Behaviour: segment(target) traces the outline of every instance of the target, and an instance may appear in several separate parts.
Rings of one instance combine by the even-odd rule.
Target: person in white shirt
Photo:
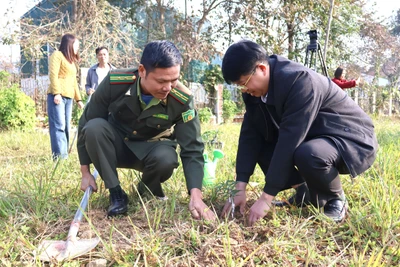
[[[96,48],[96,50],[95,50],[98,63],[92,66],[88,71],[88,73],[86,79],[86,83],[85,87],[87,95],[91,95],[106,76],[111,69],[115,69],[115,67],[110,64],[109,61],[109,55],[107,47],[103,46]]]

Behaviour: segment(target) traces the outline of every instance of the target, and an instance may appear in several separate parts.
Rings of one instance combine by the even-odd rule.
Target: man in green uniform
[[[190,195],[189,210],[194,218],[215,219],[215,214],[203,203],[201,190],[204,164],[203,151],[204,147],[200,133],[200,124],[190,91],[178,81],[182,59],[180,52],[170,41],[155,41],[146,45],[138,69],[112,70],[99,86],[87,105],[83,114],[79,121],[78,150],[82,176],[81,189],[85,190],[90,184],[96,192],[97,187],[89,167],[91,162],[98,171],[110,193],[110,206],[108,210],[108,217],[126,213],[128,205],[128,197],[121,187],[116,168],[131,168],[144,172],[138,187],[141,194],[148,190],[156,197],[161,199],[165,197],[161,184],[170,178],[178,163],[176,148],[180,144],[180,153],[188,191]]]

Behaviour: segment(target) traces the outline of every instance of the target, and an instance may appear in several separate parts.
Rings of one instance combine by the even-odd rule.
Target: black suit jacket
[[[336,145],[352,177],[356,176],[369,168],[375,160],[378,144],[375,136],[373,123],[370,117],[341,89],[329,79],[302,65],[278,56],[274,55],[269,57],[270,71],[270,80],[266,107],[270,119],[274,122],[272,127],[278,128],[278,138],[270,141],[275,144],[271,162],[266,177],[266,185],[263,191],[271,195],[275,195],[284,188],[292,172],[294,164],[293,155],[298,146],[303,142],[314,138],[323,137],[330,138]],[[245,150],[246,145],[240,142],[245,139],[240,135],[238,155]]]

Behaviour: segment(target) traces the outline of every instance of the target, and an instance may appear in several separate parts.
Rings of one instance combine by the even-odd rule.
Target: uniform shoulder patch
[[[110,73],[110,84],[133,84],[136,80],[137,79],[136,75],[137,75],[136,71],[132,70],[123,69],[117,70],[119,69],[115,70],[111,70]]]
[[[178,82],[176,88],[173,88],[170,92],[169,94],[180,103],[184,104],[189,100],[191,93],[191,91],[185,86],[182,83]]]
[[[195,112],[194,109],[189,109],[191,110],[187,110],[187,111],[182,113],[182,118],[184,123],[185,123],[192,120],[195,116]]]

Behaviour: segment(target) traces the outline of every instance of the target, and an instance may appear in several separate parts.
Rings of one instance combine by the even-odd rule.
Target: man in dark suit
[[[266,175],[266,183],[260,197],[250,209],[248,220],[251,225],[266,215],[272,204],[275,196],[281,191],[291,187],[295,188],[301,186],[304,192],[309,191],[309,196],[312,204],[322,209],[325,215],[338,222],[344,219],[346,212],[346,201],[339,174],[349,174],[354,177],[368,169],[374,162],[378,145],[374,132],[373,123],[369,116],[336,85],[329,79],[299,64],[276,55],[268,56],[264,48],[252,41],[242,40],[230,46],[223,59],[222,70],[225,82],[239,85],[244,95],[246,110],[241,130],[237,155],[236,172],[236,188],[238,192],[234,198],[234,203],[243,214],[246,201],[246,187],[257,163],[259,164]],[[231,203],[227,202],[223,210],[223,216],[230,211]],[[294,198],[301,199],[301,195]]]
[[[185,175],[187,188],[190,195],[189,210],[194,218],[214,219],[215,215],[205,204],[202,199],[201,187],[204,174],[203,144],[200,133],[200,123],[193,102],[193,97],[189,89],[184,86],[178,81],[182,59],[181,55],[175,45],[167,41],[156,41],[147,44],[143,52],[138,70],[133,69],[113,70],[109,73],[91,97],[79,122],[78,151],[82,176],[81,189],[85,190],[90,184],[96,192],[97,187],[94,178],[90,172],[90,164],[94,164],[110,193],[110,206],[108,210],[108,217],[126,213],[128,208],[128,197],[121,187],[118,177],[117,168],[132,168],[143,172],[142,178],[139,185],[139,193],[143,194],[147,191],[159,199],[166,199],[161,184],[169,179],[178,164],[176,149],[180,144],[180,155]]]

